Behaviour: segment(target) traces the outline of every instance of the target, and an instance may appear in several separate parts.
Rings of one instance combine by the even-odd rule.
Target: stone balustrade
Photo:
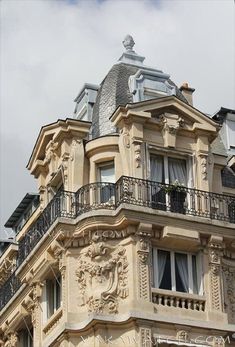
[[[205,310],[205,306],[206,300],[204,296],[195,295],[195,294],[184,293],[167,290],[165,290],[153,288],[152,291],[152,300],[154,304],[171,307],[192,310],[200,311],[204,312]]]

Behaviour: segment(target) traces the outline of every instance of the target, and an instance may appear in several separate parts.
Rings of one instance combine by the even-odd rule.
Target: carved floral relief
[[[79,295],[81,298],[80,306],[86,305],[89,312],[102,313],[117,313],[118,309],[118,303],[120,298],[124,299],[128,296],[127,279],[128,265],[125,247],[119,246],[118,248],[110,246],[103,242],[99,242],[95,243],[94,240],[92,243],[78,259],[78,269],[76,273],[79,286]]]

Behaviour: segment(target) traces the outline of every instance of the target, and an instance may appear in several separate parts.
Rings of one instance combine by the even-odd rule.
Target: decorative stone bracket
[[[183,127],[184,123],[184,121],[179,115],[167,113],[165,113],[161,116],[162,128],[162,134],[164,143],[164,147],[173,147],[173,149],[176,145],[176,135],[179,129],[179,128]]]
[[[137,168],[141,167],[141,149],[142,141],[133,140],[135,141],[133,141],[134,149],[134,155],[136,169]]]

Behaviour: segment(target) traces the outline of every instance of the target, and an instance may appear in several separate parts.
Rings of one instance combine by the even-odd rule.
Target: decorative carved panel
[[[228,318],[230,322],[235,323],[235,267],[229,266],[231,265],[224,265],[223,268],[224,281],[225,307],[228,314]]]
[[[92,243],[80,256],[78,260],[78,268],[76,272],[79,288],[79,297],[81,297],[80,305],[86,305],[90,312],[103,313],[117,313],[119,300],[127,297],[128,295],[127,279],[128,265],[125,248],[121,246],[117,247],[114,247],[103,242],[96,242],[92,241]]]

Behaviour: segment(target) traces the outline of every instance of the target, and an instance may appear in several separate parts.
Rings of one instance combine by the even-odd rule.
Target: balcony
[[[38,218],[25,235],[19,242],[18,261],[18,266],[21,265],[56,220],[60,217],[70,218],[74,219],[85,212],[102,209],[114,210],[123,203],[133,205],[137,205],[167,212],[201,217],[235,223],[235,197],[233,196],[219,194],[178,186],[169,185],[131,177],[123,176],[114,184],[110,183],[94,183],[83,186],[77,192],[59,191],[50,202]],[[4,307],[9,297],[12,297],[19,287],[19,284],[15,285],[15,277],[11,276],[5,283],[0,290],[0,297],[4,297],[4,300],[0,302],[0,310]],[[5,301],[5,294],[7,292],[7,298]],[[7,290],[10,285],[11,290]]]
[[[162,306],[167,306],[173,308],[179,308],[189,310],[200,311],[204,312],[205,310],[205,305],[206,301],[205,297],[193,294],[177,292],[172,291],[153,288],[152,289],[152,300],[154,304]]]

